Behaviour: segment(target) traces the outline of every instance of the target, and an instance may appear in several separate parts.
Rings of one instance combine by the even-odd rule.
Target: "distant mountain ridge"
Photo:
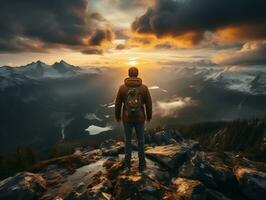
[[[215,84],[225,88],[225,89],[237,91],[254,95],[261,94],[266,94],[266,71],[262,71],[258,70],[257,72],[251,71],[231,71],[230,68],[214,68],[184,67],[174,68],[173,69],[163,68],[164,73],[168,71],[169,75],[173,78],[177,80],[185,80],[186,83],[191,80],[193,84],[195,82],[202,84],[208,83],[208,85]],[[21,81],[26,78],[34,79],[51,78],[65,78],[72,77],[76,75],[89,74],[96,74],[100,73],[105,69],[93,67],[89,68],[82,68],[68,63],[62,60],[51,65],[49,65],[39,60],[23,66],[17,67],[4,66],[0,67],[0,88],[4,88],[4,85],[7,85],[7,81],[17,81],[18,79]]]
[[[210,85],[214,84],[225,89],[251,94],[253,95],[266,94],[266,70],[256,70],[258,71],[250,70],[244,71],[230,70],[230,68],[213,68],[191,67],[186,67],[174,68],[172,69],[163,68],[166,72],[168,71],[169,76],[172,76],[174,80],[181,80],[180,84],[186,84],[191,82],[194,86],[196,82],[199,85]]]
[[[118,127],[114,120],[114,101],[117,89],[125,77],[121,76],[125,71],[114,68],[85,68],[73,66],[63,61],[50,65],[37,61],[21,67],[0,67],[0,102],[1,120],[0,133],[1,140],[0,152],[14,152],[19,146],[28,147],[33,147],[39,150],[44,151],[56,144],[64,142],[71,142],[89,140],[92,136],[86,131],[90,126],[105,127],[113,126],[115,128],[107,133],[103,133],[92,137],[99,138],[117,134]],[[193,68],[185,67],[183,68],[155,69],[150,71],[149,77],[142,77],[146,84],[150,87],[154,105],[154,112],[153,119],[148,126],[153,127],[170,125],[178,123],[182,124],[211,121],[228,121],[236,119],[248,119],[265,115],[266,103],[265,71],[252,72],[234,71],[222,68]],[[94,114],[102,120],[86,119],[87,114]],[[178,106],[181,102],[182,107]]]
[[[39,60],[37,62],[33,62],[24,66],[17,67],[13,67],[7,66],[0,67],[0,77],[3,76],[7,76],[18,75],[25,76],[29,78],[57,78],[69,76],[76,75],[84,73],[99,73],[99,69],[94,68],[84,69],[81,68],[77,66],[72,65],[62,60],[51,65],[49,65]]]
[[[11,87],[18,85],[28,84],[32,84],[36,79],[36,81],[46,79],[72,78],[77,76],[89,74],[98,74],[102,72],[100,68],[82,68],[69,64],[63,60],[62,60],[51,65],[49,65],[39,60],[23,66],[16,67],[4,66],[0,67],[0,90],[4,90]]]

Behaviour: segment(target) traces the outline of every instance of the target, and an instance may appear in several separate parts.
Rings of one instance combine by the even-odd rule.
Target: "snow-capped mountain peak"
[[[73,66],[71,65],[66,62],[67,61],[62,60],[58,63],[68,66]]]
[[[266,94],[266,73],[264,72],[262,72],[258,74],[257,75],[254,79],[250,84],[251,87],[254,93],[261,94]]]
[[[76,71],[81,69],[80,68],[73,65],[68,64],[68,63],[63,60],[59,61],[61,62],[57,62],[52,65],[52,67],[58,71],[59,73],[63,73],[63,74],[67,73],[71,73],[72,74],[78,72]]]
[[[19,73],[25,75],[29,77],[40,77],[44,76],[45,72],[50,70],[51,67],[43,62],[42,63],[39,59],[37,62],[33,62],[24,66],[18,67],[13,68]]]
[[[27,78],[33,79],[48,78],[63,78],[76,75],[83,74],[99,73],[100,71],[93,68],[88,68],[84,69],[70,64],[62,60],[60,62],[56,62],[52,65],[49,65],[39,60],[38,61],[32,62],[26,65],[18,67],[14,67],[4,66],[0,67],[0,77],[4,77],[9,79],[12,80],[14,76],[26,77]]]
[[[42,67],[46,67],[50,66],[48,65],[43,62],[39,60],[35,62],[33,62],[24,66],[20,66],[23,68],[31,68]]]

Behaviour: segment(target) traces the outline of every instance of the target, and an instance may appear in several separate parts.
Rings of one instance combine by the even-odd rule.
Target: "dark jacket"
[[[118,91],[115,103],[115,116],[117,121],[121,121],[121,110],[122,112],[122,118],[123,122],[145,122],[145,120],[150,121],[152,117],[152,102],[151,98],[150,93],[146,85],[142,84],[142,80],[139,78],[134,77],[130,77],[125,79],[124,84],[120,86],[119,91]],[[138,87],[142,98],[142,107],[138,112],[137,114],[133,116],[129,116],[127,110],[124,105],[127,97],[128,87]],[[146,110],[146,114],[145,116],[145,112]]]

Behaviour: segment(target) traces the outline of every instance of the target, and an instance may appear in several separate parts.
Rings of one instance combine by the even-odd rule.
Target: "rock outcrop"
[[[104,142],[99,149],[79,149],[72,155],[66,156],[49,161],[43,162],[35,167],[31,172],[21,172],[0,182],[0,199],[35,199],[48,200],[52,199],[83,200],[87,199],[104,200],[124,200],[128,199],[145,200],[199,200],[227,200],[231,199],[250,200],[258,200],[265,199],[266,195],[266,186],[265,163],[258,163],[250,161],[245,158],[237,157],[232,153],[226,153],[204,152],[199,150],[197,142],[183,139],[178,132],[164,130],[158,132],[154,135],[148,135],[145,149],[146,155],[147,170],[143,173],[138,173],[138,159],[137,152],[133,150],[132,161],[132,167],[130,171],[125,169],[123,160],[124,158],[124,148],[123,143],[112,140]],[[137,147],[133,143],[133,149]]]
[[[206,188],[203,183],[197,180],[194,180],[182,178],[178,178],[171,182],[175,185],[176,185],[176,196],[178,196],[181,198],[179,199],[189,200],[193,199],[194,200],[205,200],[206,198]]]
[[[46,189],[46,182],[45,180],[41,175],[27,172],[21,172],[12,177],[10,177],[0,182],[0,199],[27,199],[32,200],[30,199],[35,199],[41,196]]]
[[[266,197],[266,173],[259,171],[256,170],[256,169],[244,167],[242,166],[236,166],[234,170],[235,175],[238,182],[241,190],[248,198],[253,200],[260,199],[265,199]]]

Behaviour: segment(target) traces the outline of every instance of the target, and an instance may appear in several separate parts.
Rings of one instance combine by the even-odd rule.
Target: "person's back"
[[[124,84],[120,86],[119,90],[117,94],[115,105],[115,116],[117,121],[123,121],[124,128],[125,134],[125,163],[128,168],[130,168],[131,152],[131,144],[132,132],[134,128],[137,136],[138,144],[138,148],[139,162],[140,172],[146,168],[145,160],[144,147],[145,140],[144,142],[144,126],[145,120],[150,121],[152,117],[152,102],[150,94],[148,89],[146,85],[142,84],[142,80],[138,76],[138,69],[134,67],[129,69],[129,77],[125,79]]]

